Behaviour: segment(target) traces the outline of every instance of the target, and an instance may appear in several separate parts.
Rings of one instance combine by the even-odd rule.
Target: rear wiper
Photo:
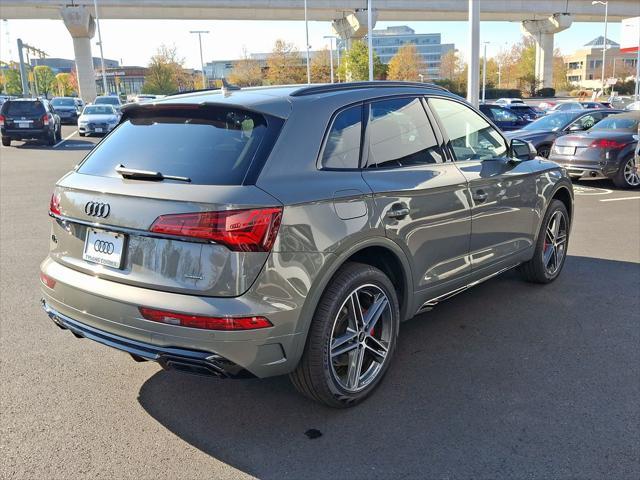
[[[191,183],[191,179],[187,177],[169,175],[165,175],[160,172],[151,171],[128,168],[121,164],[115,167],[115,171],[124,178],[133,179],[162,181],[163,180],[173,180]]]

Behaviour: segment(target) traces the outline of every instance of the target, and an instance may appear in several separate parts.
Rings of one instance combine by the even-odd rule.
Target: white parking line
[[[63,139],[52,147],[52,148],[56,148],[62,144],[70,138],[74,136],[78,131],[76,129],[74,132]]]
[[[630,197],[626,197],[607,199],[603,199],[599,201],[603,202],[609,202],[616,201],[629,200],[640,199],[640,196],[631,196]]]

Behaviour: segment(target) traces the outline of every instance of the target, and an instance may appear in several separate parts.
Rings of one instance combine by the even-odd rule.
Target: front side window
[[[369,105],[369,120],[368,124],[369,152],[368,163],[371,168],[379,168],[397,167],[426,164],[442,163],[442,157],[435,135],[420,99],[414,98],[399,98],[374,102]]]
[[[470,108],[460,103],[444,99],[434,98],[429,100],[430,105],[438,116],[449,138],[456,160],[481,160],[507,156],[508,149],[505,141],[499,133],[479,115]]]
[[[337,114],[334,120],[326,140],[322,155],[322,166],[326,168],[335,169],[355,169],[359,167],[361,134],[362,124],[362,105],[357,105],[346,109]]]

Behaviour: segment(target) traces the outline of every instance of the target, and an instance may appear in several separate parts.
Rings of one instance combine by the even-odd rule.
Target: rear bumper
[[[63,329],[69,329],[77,338],[86,338],[107,346],[129,353],[137,361],[157,361],[164,369],[174,369],[187,372],[224,378],[245,378],[254,376],[241,367],[216,354],[194,350],[160,347],[147,343],[132,340],[91,327],[60,313],[48,304],[46,300],[42,299],[41,304],[44,311],[54,323]]]
[[[282,302],[272,302],[264,296],[249,293],[239,297],[204,297],[159,291],[117,283],[77,271],[48,259],[41,264],[41,271],[56,281],[53,289],[42,285],[43,305],[48,314],[58,325],[68,329],[75,334],[130,353],[137,359],[154,360],[170,368],[189,370],[182,364],[195,363],[200,373],[223,371],[216,376],[242,376],[248,373],[259,378],[288,373],[294,369],[299,358],[297,352],[302,335],[298,327],[302,309],[296,305],[285,306]],[[233,332],[196,329],[148,321],[140,315],[139,306],[214,316],[225,315],[263,315],[275,325],[269,328]],[[217,359],[213,366],[211,358]]]
[[[37,129],[13,129],[2,128],[1,133],[2,137],[9,138],[13,140],[34,139],[41,139],[49,134],[49,128]]]
[[[566,157],[551,155],[548,159],[553,161],[565,169],[567,173],[571,178],[578,179],[604,179],[611,178],[616,172],[618,167],[609,162],[593,161],[582,161],[578,158],[573,159],[568,161]]]

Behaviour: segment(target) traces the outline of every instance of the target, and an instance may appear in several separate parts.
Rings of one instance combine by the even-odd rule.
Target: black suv
[[[3,146],[10,146],[12,140],[19,140],[38,139],[52,146],[61,139],[61,123],[60,118],[46,99],[13,99],[5,102],[0,110],[0,130]]]

